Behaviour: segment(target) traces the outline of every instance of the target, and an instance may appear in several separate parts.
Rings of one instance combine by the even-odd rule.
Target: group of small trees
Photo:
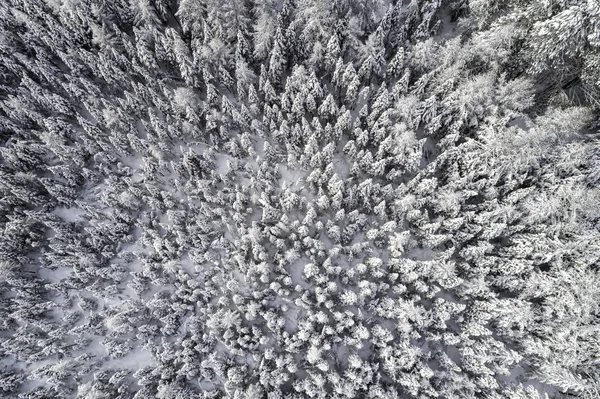
[[[0,381],[2,397],[163,398],[336,398],[457,397],[526,398],[594,395],[598,388],[598,204],[598,144],[593,132],[598,96],[598,8],[593,2],[393,1],[154,1],[68,2],[11,0],[0,5],[0,124]]]

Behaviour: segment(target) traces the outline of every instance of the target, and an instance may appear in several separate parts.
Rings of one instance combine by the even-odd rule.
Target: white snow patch
[[[71,276],[73,269],[64,267],[58,267],[55,269],[50,269],[42,267],[38,271],[38,276],[45,281],[51,283],[57,283]]]
[[[85,215],[85,211],[79,208],[74,207],[68,208],[62,207],[58,207],[54,209],[52,213],[61,218],[67,222],[75,222],[83,220],[82,216]]]
[[[297,170],[293,170],[289,169],[286,165],[280,164],[279,167],[279,171],[281,175],[281,183],[286,182],[292,186],[297,185],[302,183],[304,175],[303,171]]]
[[[138,345],[123,357],[106,361],[103,365],[103,369],[113,369],[117,368],[121,369],[138,370],[144,367],[155,365],[156,362],[151,353],[142,346]]]

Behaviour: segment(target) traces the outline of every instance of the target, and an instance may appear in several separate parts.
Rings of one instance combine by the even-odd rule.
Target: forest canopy
[[[0,397],[9,399],[82,398],[86,399],[209,398],[258,399],[349,398],[392,399],[426,398],[547,399],[600,397],[600,2],[593,0],[5,0],[0,2]]]

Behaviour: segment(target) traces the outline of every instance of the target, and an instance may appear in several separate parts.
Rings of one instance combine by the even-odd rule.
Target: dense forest
[[[350,398],[387,399],[430,398],[545,399],[600,398],[600,2],[593,0],[0,0],[0,398],[168,399],[209,398],[254,399]]]

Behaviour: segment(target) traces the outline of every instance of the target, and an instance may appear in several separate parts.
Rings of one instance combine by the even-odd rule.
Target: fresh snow
[[[600,4],[587,1],[487,1],[379,0],[336,2],[316,0],[236,1],[10,1],[0,2],[0,393],[0,398],[235,398],[239,399],[362,398],[598,398],[600,390],[598,334],[600,205],[598,22]]]

